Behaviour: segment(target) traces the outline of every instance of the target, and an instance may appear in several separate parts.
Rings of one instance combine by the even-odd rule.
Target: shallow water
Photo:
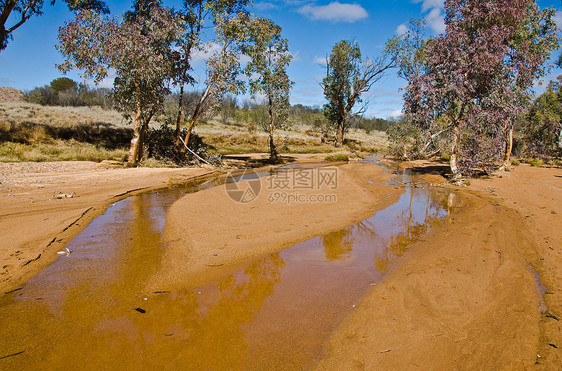
[[[314,238],[250,263],[238,272],[210,285],[187,291],[153,293],[146,296],[142,294],[147,281],[156,273],[165,247],[160,241],[167,211],[172,203],[187,193],[207,188],[223,181],[216,181],[189,188],[180,188],[134,196],[114,204],[102,215],[91,222],[68,246],[72,253],[61,257],[17,291],[0,299],[0,368],[42,368],[57,369],[142,368],[223,369],[256,368],[265,369],[307,368],[321,358],[324,344],[331,334],[360,301],[372,284],[379,283],[398,258],[438,220],[446,216],[452,195],[446,190],[414,187],[408,174],[402,174],[392,183],[405,189],[399,201],[368,219],[338,231]]]

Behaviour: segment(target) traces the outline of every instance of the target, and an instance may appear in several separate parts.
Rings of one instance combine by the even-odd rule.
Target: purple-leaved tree
[[[540,10],[534,1],[522,0],[445,0],[446,32],[428,43],[423,74],[412,73],[406,90],[404,111],[408,120],[431,137],[437,135],[447,137],[449,143],[450,165],[454,179],[469,174],[478,167],[490,172],[500,163],[507,165],[511,151],[511,139],[514,120],[529,102],[529,94],[534,80],[545,73],[544,65],[551,51],[558,47],[553,9]]]

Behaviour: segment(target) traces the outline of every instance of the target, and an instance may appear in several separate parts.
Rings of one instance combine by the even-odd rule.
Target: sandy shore
[[[462,206],[441,228],[433,229],[424,240],[415,243],[394,270],[387,276],[382,284],[373,287],[353,313],[332,337],[327,348],[327,356],[316,369],[350,369],[354,367],[369,369],[525,369],[535,365],[547,369],[557,369],[562,362],[558,348],[562,343],[559,321],[561,312],[561,243],[560,217],[562,202],[561,182],[562,170],[538,168],[522,165],[498,178],[472,181],[472,186],[458,192],[463,201]],[[546,295],[538,294],[535,273],[546,288]]]
[[[214,170],[206,168],[166,169],[136,168],[124,169],[111,168],[106,165],[88,162],[65,162],[63,163],[0,163],[0,245],[0,294],[14,289],[56,259],[57,252],[64,248],[65,244],[95,217],[104,211],[109,204],[136,192],[166,187],[176,183],[181,183],[214,174]]]
[[[335,187],[316,187],[296,189],[291,182],[286,190],[271,185],[288,177],[288,184],[301,170],[289,169],[280,174],[264,177],[259,180],[261,192],[253,202],[237,203],[232,200],[223,186],[187,195],[173,205],[168,214],[164,235],[167,246],[161,269],[149,285],[148,291],[195,287],[211,282],[224,275],[236,271],[239,265],[278,251],[313,237],[335,231],[372,216],[374,211],[383,209],[397,201],[403,190],[384,184],[394,176],[373,163],[352,163],[335,167],[305,170],[312,179],[318,180],[319,171],[332,171],[337,180]]]
[[[125,169],[114,163],[72,162],[20,163],[0,163],[0,260],[0,295],[16,288],[55,260],[59,251],[94,218],[104,212],[109,204],[136,193],[187,183],[202,178],[222,175],[249,161],[263,160],[268,156],[261,154],[246,154],[226,160],[230,167],[218,170],[210,167],[178,168],[133,168]],[[288,161],[303,163],[317,162],[323,159],[327,154],[298,154],[285,157]]]
[[[522,165],[491,179],[472,180],[470,187],[452,187],[458,194],[450,200],[452,216],[412,245],[382,283],[374,286],[331,338],[317,369],[483,369],[523,369],[534,367],[556,370],[562,362],[559,349],[562,345],[560,322],[562,315],[562,235],[560,215],[562,211],[562,170]],[[396,200],[402,190],[382,184],[391,177],[376,165],[353,163],[338,167],[338,186],[332,190],[304,189],[298,191],[306,198],[319,192],[334,195],[338,202],[273,202],[269,195],[276,193],[267,177],[260,180],[261,190],[255,201],[245,204],[233,202],[222,186],[185,196],[171,207],[165,227],[166,250],[159,273],[150,282],[149,289],[165,290],[198,285],[233,271],[241,264],[311,237],[333,231],[365,218]],[[130,194],[212,175],[212,169],[111,169],[98,164],[97,163],[0,164],[0,232],[4,238],[0,244],[0,294],[15,288],[54,260],[67,241],[111,203]],[[428,182],[439,183],[445,180],[436,169],[423,176]],[[439,168],[439,164],[419,162],[407,166],[420,169]],[[536,275],[545,288],[544,296],[537,291]],[[311,157],[302,156],[296,161],[314,161]]]

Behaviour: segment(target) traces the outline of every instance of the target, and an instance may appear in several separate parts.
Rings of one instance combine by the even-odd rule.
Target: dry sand
[[[290,190],[279,189],[271,185],[287,176],[292,179],[295,173],[303,170],[288,169],[285,173],[261,178],[261,192],[254,201],[247,203],[238,203],[231,200],[223,186],[187,195],[173,205],[168,214],[164,235],[167,246],[161,269],[149,285],[148,291],[195,287],[211,282],[224,275],[236,271],[241,264],[278,251],[313,237],[335,231],[372,216],[373,212],[385,208],[396,201],[403,190],[384,185],[393,176],[380,167],[371,163],[351,163],[337,167],[323,168],[319,171],[334,170],[337,174],[337,186],[333,189],[327,187],[307,189],[296,189],[289,183]],[[291,195],[299,195],[304,200],[313,200],[310,196],[320,196],[325,202],[282,202],[282,198],[275,202],[276,197],[287,193],[287,201]],[[318,179],[318,169],[306,170],[314,179]],[[335,197],[332,201],[325,201],[325,197]]]
[[[562,231],[560,227],[562,170],[521,166],[492,179],[474,180],[469,187],[457,189],[458,198],[451,198],[452,216],[413,245],[381,284],[375,285],[332,337],[326,348],[326,356],[318,365],[318,369],[468,369],[524,369],[534,367],[559,370],[562,338],[559,320],[562,316]],[[335,191],[339,203],[270,204],[265,196],[249,204],[235,204],[220,187],[187,196],[172,206],[167,222],[165,236],[169,244],[162,266],[163,274],[150,285],[161,288],[193,285],[234,269],[237,264],[285,247],[295,242],[345,226],[368,216],[397,197],[401,190],[368,183],[389,178],[377,167],[364,164],[351,164],[340,167],[340,186]],[[99,165],[86,163],[52,164],[28,173],[14,164],[0,164],[0,231],[3,237],[0,247],[0,293],[14,288],[52,261],[65,242],[111,202],[129,191],[160,187],[210,173],[208,169],[100,169]],[[546,290],[545,296],[538,293],[533,268]],[[425,174],[427,181],[438,183],[444,179],[438,174]],[[58,192],[75,195],[71,198],[52,198]],[[432,163],[416,163],[413,167],[432,167]],[[234,231],[220,225],[238,225]]]
[[[561,182],[562,170],[538,168],[523,165],[499,178],[473,181],[468,190],[458,191],[463,203],[441,228],[433,229],[424,240],[415,243],[397,266],[382,283],[373,287],[353,313],[332,337],[327,348],[327,356],[316,369],[525,369],[535,366],[546,369],[558,369],[562,363],[558,346],[562,345],[559,319],[561,312],[561,269],[562,265],[560,217],[562,202]],[[538,292],[533,270],[539,275],[541,283],[546,287],[545,302]]]
[[[0,294],[14,289],[52,262],[65,244],[95,217],[103,212],[109,204],[137,192],[166,187],[176,183],[181,183],[214,174],[214,170],[205,168],[165,169],[137,168],[124,169],[110,168],[110,164],[87,162],[54,162],[50,163],[0,163],[0,254]]]

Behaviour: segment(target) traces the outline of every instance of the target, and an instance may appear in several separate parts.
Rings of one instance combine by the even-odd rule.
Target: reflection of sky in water
[[[407,245],[427,230],[429,221],[446,215],[447,191],[432,191],[419,188],[406,188],[399,201],[366,220],[343,229],[304,242],[251,263],[238,272],[210,285],[192,290],[156,294],[145,301],[139,296],[150,277],[158,271],[163,249],[161,238],[167,211],[172,203],[187,193],[211,187],[224,181],[209,181],[190,189],[179,188],[134,196],[116,203],[88,225],[68,246],[74,252],[68,257],[62,257],[26,284],[23,289],[0,300],[0,315],[26,325],[20,328],[0,329],[0,337],[13,340],[5,348],[16,352],[20,343],[35,350],[19,358],[35,365],[50,351],[50,344],[74,343],[72,347],[61,352],[80,362],[82,346],[87,345],[92,351],[120,357],[125,350],[129,361],[134,363],[131,357],[146,354],[161,362],[169,352],[175,352],[174,362],[188,362],[195,367],[231,367],[265,368],[269,364],[302,367],[320,354],[324,343],[330,334],[358,303],[372,284],[378,282],[396,258],[404,253]],[[412,180],[407,175],[398,181],[407,184]],[[137,307],[145,308],[145,316],[133,310]],[[51,366],[66,364],[62,357],[59,364],[52,360]],[[32,328],[43,329],[33,334]],[[107,342],[114,344],[108,349]]]

